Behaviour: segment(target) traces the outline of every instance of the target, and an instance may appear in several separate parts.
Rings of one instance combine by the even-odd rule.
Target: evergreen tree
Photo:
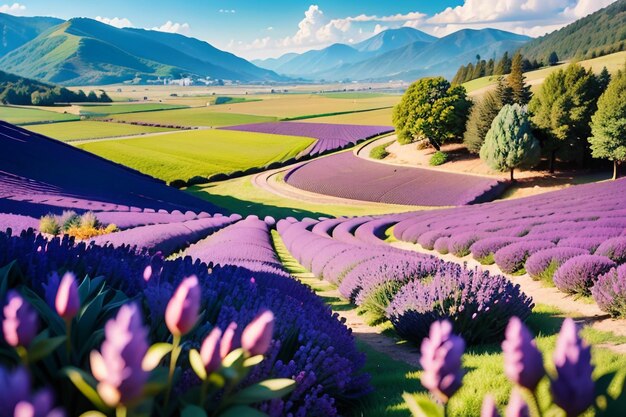
[[[499,62],[498,63],[495,69],[495,75],[505,75],[510,73],[511,69],[511,60],[509,57],[508,52],[504,52],[503,56]]]
[[[92,89],[87,96],[87,101],[92,102],[97,102],[98,100],[98,98],[95,92]]]
[[[548,64],[548,65],[553,66],[557,64],[558,64],[559,60],[557,53],[554,51],[552,51],[549,55],[547,60]]]
[[[514,104],[513,92],[509,84],[505,82],[504,77],[499,77],[496,86],[496,94],[501,105],[502,106],[509,104]]]
[[[457,70],[457,72],[453,78],[452,83],[454,85],[458,85],[464,83],[467,75],[467,69],[464,65],[460,65],[462,66]]]
[[[514,169],[519,168],[531,168],[539,162],[541,152],[539,143],[532,134],[526,110],[518,104],[504,106],[494,120],[486,136],[485,141],[480,151],[480,158],[493,169],[502,172],[510,171],[510,179],[514,182]]]
[[[530,87],[525,82],[525,77],[523,73],[523,67],[522,63],[523,59],[520,53],[516,53],[512,60],[511,71],[507,78],[507,83],[511,89],[514,102],[523,106],[529,103],[531,96]]]
[[[598,101],[598,111],[593,115],[591,125],[591,136],[589,140],[593,157],[607,159],[613,162],[614,168],[613,179],[617,179],[617,172],[619,164],[626,161],[626,67],[620,71],[609,84],[606,90]]]
[[[484,142],[486,135],[490,128],[493,121],[503,106],[499,96],[496,91],[489,91],[484,95],[482,99],[473,105],[468,120],[464,137],[463,142],[466,147],[471,153],[478,154]]]
[[[492,58],[487,62],[486,75],[490,76],[494,75],[495,66],[495,62],[493,58]]]
[[[611,76],[606,67],[605,65],[598,77],[598,82],[600,91],[604,92],[607,88],[611,80]]]
[[[597,79],[591,70],[586,70],[578,64],[571,64],[565,70],[560,69],[550,74],[543,83],[538,93],[534,95],[529,105],[533,123],[541,132],[541,136],[546,139],[543,144],[544,149],[550,153],[550,172],[554,172],[554,166],[557,152],[566,144],[578,155],[584,159],[588,153],[588,144],[587,139],[590,135],[590,125],[591,117],[596,110],[597,102],[600,92]]]
[[[452,86],[444,77],[424,78],[413,83],[404,94],[399,104],[393,110],[393,121],[400,143],[408,143],[424,139],[428,140],[435,149],[439,150],[441,145],[448,140],[461,140],[469,111],[472,103],[467,99],[465,88],[461,86]]]

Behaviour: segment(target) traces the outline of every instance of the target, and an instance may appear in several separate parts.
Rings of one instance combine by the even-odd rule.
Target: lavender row
[[[245,383],[253,383],[269,378],[290,378],[296,381],[296,389],[286,397],[261,404],[259,408],[271,416],[298,415],[315,415],[336,416],[369,390],[368,377],[361,372],[365,357],[357,351],[352,334],[331,312],[327,306],[307,287],[290,278],[275,273],[252,271],[245,267],[208,265],[190,257],[167,261],[160,255],[152,256],[137,253],[127,246],[116,247],[76,244],[69,238],[48,240],[31,232],[16,236],[0,233],[0,267],[16,260],[15,266],[23,271],[23,284],[53,305],[56,288],[52,272],[74,271],[77,276],[104,277],[107,287],[123,293],[124,297],[135,299],[141,308],[151,334],[166,334],[164,319],[165,309],[176,288],[186,276],[196,275],[200,284],[203,320],[186,338],[186,344],[191,348],[198,348],[204,337],[213,327],[226,328],[232,321],[245,326],[262,309],[270,309],[276,317],[274,338],[264,359]],[[174,392],[181,393],[200,383],[188,367],[184,372]],[[53,386],[59,399],[68,392],[65,383]],[[150,274],[145,272],[149,265]]]
[[[465,335],[472,344],[497,340],[502,334],[505,324],[513,314],[524,319],[529,316],[533,302],[516,287],[503,277],[495,277],[477,270],[468,270],[458,265],[442,261],[434,257],[397,249],[382,244],[380,237],[373,243],[358,238],[353,234],[370,224],[371,230],[388,225],[380,219],[365,218],[317,220],[308,219],[298,222],[292,219],[278,221],[278,230],[288,250],[305,267],[318,277],[337,285],[341,294],[370,312],[375,321],[389,319],[402,337],[417,342],[425,337],[431,323],[444,317],[450,318],[459,332]]]
[[[308,153],[311,156],[317,155],[358,143],[363,140],[394,131],[393,127],[387,126],[369,126],[314,123],[288,122],[270,122],[224,127],[220,129],[283,135],[308,137],[317,139],[317,141]]]
[[[236,215],[227,216],[219,216],[175,223],[151,225],[134,228],[93,238],[92,242],[101,246],[110,245],[114,247],[127,246],[139,251],[148,250],[152,252],[160,252],[167,256],[200,240],[222,228],[239,220],[242,216]]]
[[[285,178],[288,184],[307,191],[343,198],[366,201],[394,204],[426,206],[447,206],[466,205],[482,198],[488,194],[491,199],[497,197],[497,193],[491,191],[500,189],[498,181],[488,178],[459,174],[448,173],[426,169],[394,166],[365,160],[356,156],[350,151],[308,162],[290,171]]]

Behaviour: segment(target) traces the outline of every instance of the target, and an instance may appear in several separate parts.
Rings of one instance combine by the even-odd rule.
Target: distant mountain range
[[[260,68],[249,62],[230,53],[222,51],[203,41],[177,34],[133,28],[117,28],[88,18],[77,18],[66,21],[47,18],[26,18],[0,14],[0,25],[11,33],[10,42],[4,42],[0,60],[0,70],[43,81],[69,85],[88,85],[118,83],[140,78],[144,81],[167,77],[178,78],[189,75],[247,82],[274,82],[288,80],[272,71]]]
[[[383,80],[396,79],[411,80],[419,76],[440,75],[451,77],[459,66],[474,58],[478,55],[497,58],[507,51],[512,52],[530,40],[529,37],[494,29],[471,30],[465,29],[441,38],[434,37],[416,29],[404,27],[384,31],[360,43],[352,45],[335,44],[323,49],[310,51],[300,54],[288,54],[276,59],[252,61],[257,65],[287,76],[318,80]]]

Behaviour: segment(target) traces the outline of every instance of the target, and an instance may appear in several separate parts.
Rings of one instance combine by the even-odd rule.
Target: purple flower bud
[[[7,302],[3,310],[4,315],[3,326],[3,332],[6,342],[13,347],[21,346],[28,347],[36,335],[38,328],[38,317],[36,312],[26,300],[15,290],[8,291]]]
[[[55,308],[60,317],[67,321],[72,320],[77,314],[80,308],[80,300],[76,278],[74,274],[70,272],[66,272],[60,282],[55,301]]]
[[[2,367],[0,367],[0,404],[2,408],[0,415],[5,415],[13,417],[64,417],[65,413],[60,409],[53,409],[53,396],[51,391],[47,389],[43,389],[36,393],[31,393],[31,381],[28,373],[25,368],[18,368],[11,373]]]
[[[149,265],[144,269],[143,276],[143,278],[145,282],[148,282],[151,278],[153,271],[152,267],[153,266]]]
[[[504,356],[504,366],[507,377],[514,383],[529,390],[534,391],[538,384],[545,374],[541,352],[537,348],[536,343],[527,328],[518,317],[512,317],[509,322],[505,332],[505,339],[502,345]]]
[[[132,403],[142,395],[144,386],[149,374],[142,369],[142,361],[148,349],[147,330],[142,323],[141,313],[136,304],[127,304],[120,308],[115,318],[108,321],[105,326],[105,340],[101,347],[101,351],[92,351],[90,356],[91,370],[93,375],[98,382],[97,390],[103,401],[112,407],[122,404],[126,405]]]
[[[264,355],[268,350],[272,340],[274,325],[274,316],[272,312],[268,310],[264,310],[256,316],[253,320],[243,331],[241,339],[241,343],[244,350],[248,351],[252,355]]]
[[[529,408],[527,404],[517,389],[514,389],[511,395],[508,406],[507,405],[505,416],[508,417],[530,417],[530,413]]]
[[[481,411],[481,417],[500,417],[495,404],[495,401],[492,395],[486,395],[483,400]]]
[[[203,341],[200,351],[200,355],[207,373],[207,375],[217,370],[221,364],[220,345],[220,339],[222,335],[222,331],[219,328],[215,327]]]
[[[557,340],[553,358],[557,375],[556,379],[551,381],[551,389],[554,403],[564,410],[568,417],[580,415],[594,403],[594,382],[592,378],[593,367],[591,363],[590,347],[585,344],[580,337],[575,323],[571,318],[567,318],[563,324]]]
[[[237,332],[237,325],[235,322],[231,322],[223,334],[220,345],[220,355],[222,359],[226,357],[229,353],[241,346],[240,336]]]
[[[170,300],[166,308],[165,317],[166,324],[171,333],[176,336],[181,336],[187,334],[196,324],[199,318],[200,300],[201,292],[197,276],[193,275],[183,280]]]
[[[457,336],[452,333],[452,324],[448,321],[439,321],[433,323],[430,328],[429,337],[424,339],[421,345],[421,356],[420,363],[424,370],[421,379],[422,384],[439,400],[444,403],[462,386],[463,371],[460,364],[465,347],[465,342],[461,337]]]

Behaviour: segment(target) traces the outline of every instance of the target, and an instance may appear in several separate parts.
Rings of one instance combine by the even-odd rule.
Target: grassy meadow
[[[229,173],[256,167],[262,167],[274,162],[286,160],[296,156],[314,142],[312,138],[286,136],[219,130],[193,130],[162,135],[116,140],[98,141],[79,145],[80,148],[160,179],[170,182],[177,179],[187,180],[195,176],[207,177],[220,173]]]
[[[173,104],[159,103],[134,103],[130,104],[118,104],[96,105],[84,105],[80,107],[80,114],[89,116],[92,115],[107,115],[131,113],[142,112],[148,112],[186,108],[186,106]]]
[[[116,123],[98,121],[86,120],[84,121],[76,121],[61,123],[55,123],[25,126],[25,128],[33,132],[57,139],[63,141],[76,141],[92,139],[115,137],[128,136],[171,131],[172,129]]]
[[[77,120],[80,118],[77,115],[60,113],[38,109],[6,106],[0,106],[0,120],[19,125],[42,123],[61,122]]]

